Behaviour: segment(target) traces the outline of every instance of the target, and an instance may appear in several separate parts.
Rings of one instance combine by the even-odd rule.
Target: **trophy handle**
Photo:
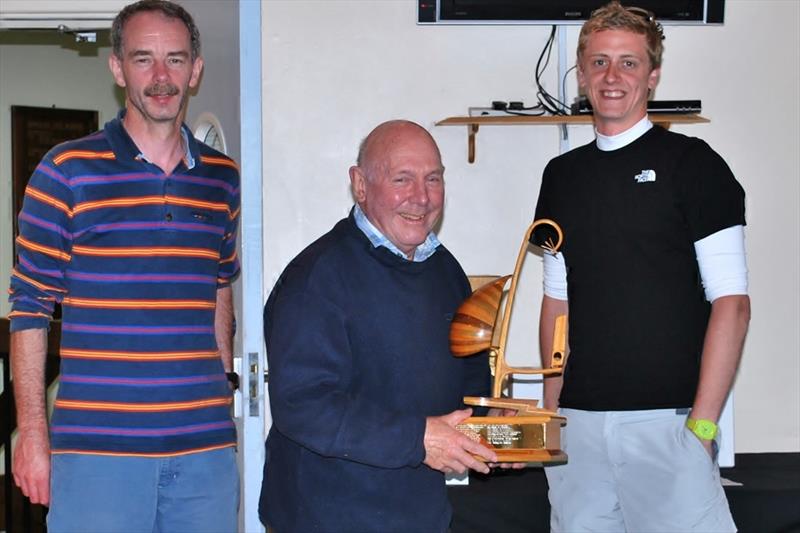
[[[556,321],[556,325],[552,355],[559,354],[552,361],[559,361],[559,365],[548,368],[524,367],[511,367],[506,363],[505,352],[512,309],[521,270],[530,243],[539,246],[549,253],[557,253],[563,243],[563,232],[557,223],[549,219],[539,219],[532,222],[525,234],[525,238],[520,248],[507,297],[501,325],[501,331],[498,344],[492,349],[495,353],[495,370],[492,391],[492,396],[498,399],[501,395],[503,384],[509,374],[539,374],[546,375],[560,373],[565,360],[566,340],[566,317],[560,317]],[[544,235],[540,238],[534,238],[537,230]]]
[[[536,374],[547,375],[560,373],[566,360],[566,336],[567,324],[566,315],[558,316],[555,323],[553,346],[551,352],[551,366],[547,368],[533,367],[512,367],[506,363],[505,352],[512,308],[517,288],[519,275],[530,243],[541,247],[549,253],[557,253],[563,242],[563,232],[556,222],[548,219],[538,219],[529,226],[519,252],[513,274],[496,278],[484,276],[480,278],[491,280],[479,287],[458,308],[451,324],[450,335],[450,345],[453,355],[460,357],[472,355],[488,349],[491,369],[493,377],[492,397],[496,399],[501,398],[502,387],[509,374]],[[511,282],[507,295],[499,330],[497,324],[505,286],[510,277]]]

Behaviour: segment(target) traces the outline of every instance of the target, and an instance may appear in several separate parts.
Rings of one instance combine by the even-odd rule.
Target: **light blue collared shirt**
[[[191,152],[189,140],[189,136],[191,133],[186,125],[181,125],[181,132],[185,153],[183,160],[188,170],[194,169],[195,164],[195,158]],[[149,163],[154,164],[140,151],[136,157]],[[166,168],[161,170],[167,170]]]
[[[354,219],[357,226],[368,238],[375,248],[384,246],[396,255],[404,259],[408,260],[408,256],[404,253],[375,227],[368,219],[358,204],[354,205]],[[415,262],[423,262],[436,252],[436,250],[441,243],[433,232],[429,232],[424,242],[416,248],[412,261]]]

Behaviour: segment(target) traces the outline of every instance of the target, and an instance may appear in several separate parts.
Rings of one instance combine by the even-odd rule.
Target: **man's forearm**
[[[557,316],[568,314],[568,302],[564,300],[558,300],[545,295],[542,301],[539,329],[540,350],[543,367],[549,367],[551,363],[555,323]],[[563,382],[561,374],[545,377],[543,388],[543,407],[554,411],[558,406],[558,402]]]
[[[718,421],[724,403],[732,386],[739,364],[750,317],[750,301],[747,295],[734,295],[717,298],[713,303],[705,338],[701,362],[699,382],[692,410],[692,418]]]
[[[47,423],[44,376],[47,346],[47,331],[43,329],[30,329],[11,333],[10,360],[17,415],[17,424],[21,433],[46,431]]]
[[[233,309],[233,305],[232,290],[230,286],[225,286],[217,290],[217,295],[215,311],[215,335],[219,354],[226,372],[232,371],[233,346],[233,338],[234,334],[233,323],[234,314]]]

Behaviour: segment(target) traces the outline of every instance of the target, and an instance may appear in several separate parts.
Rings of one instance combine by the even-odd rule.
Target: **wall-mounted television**
[[[592,11],[605,4],[609,0],[418,0],[418,24],[580,24],[589,17]],[[722,24],[724,20],[724,8],[725,0],[636,0],[628,2],[623,0],[623,5],[633,5],[652,11],[660,22],[667,24],[695,25],[710,24]]]

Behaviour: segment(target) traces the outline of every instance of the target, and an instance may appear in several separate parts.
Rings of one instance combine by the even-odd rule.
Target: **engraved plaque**
[[[470,417],[456,427],[460,431],[477,442],[494,450],[498,457],[498,462],[520,462],[549,463],[566,461],[566,456],[560,449],[560,428],[565,422],[565,418],[555,414],[544,416],[545,411],[541,411],[542,416],[522,416]]]

